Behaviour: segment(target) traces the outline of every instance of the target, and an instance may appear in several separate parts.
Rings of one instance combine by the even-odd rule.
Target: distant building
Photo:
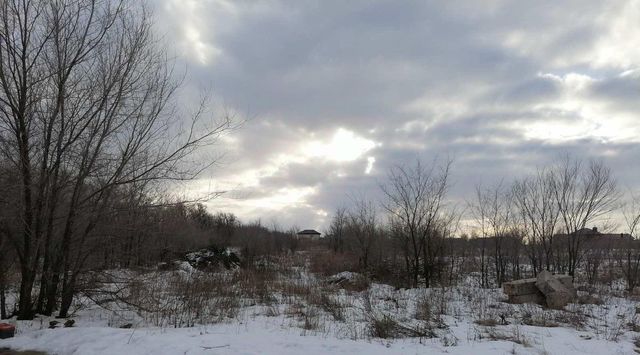
[[[312,240],[318,239],[321,237],[321,233],[315,230],[310,229],[306,229],[297,233],[297,235],[299,238],[303,238],[314,239]]]
[[[630,234],[624,233],[600,233],[597,228],[593,227],[594,228],[583,228],[571,234],[580,237],[583,241],[584,245],[587,249],[606,248],[615,248],[623,246],[627,243],[635,243],[634,239]],[[555,236],[555,242],[561,243],[567,238],[567,234],[559,234]]]

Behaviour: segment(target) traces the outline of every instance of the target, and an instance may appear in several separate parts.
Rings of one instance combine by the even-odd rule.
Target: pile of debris
[[[186,253],[184,257],[189,264],[194,268],[201,270],[215,270],[222,266],[226,269],[234,269],[240,267],[241,261],[236,253],[226,248],[221,248],[214,246],[210,246],[205,249]]]
[[[509,303],[535,303],[555,309],[561,309],[576,297],[576,291],[573,285],[571,276],[567,275],[554,275],[548,271],[544,271],[538,274],[537,278],[524,279],[503,283],[503,291],[508,297]]]

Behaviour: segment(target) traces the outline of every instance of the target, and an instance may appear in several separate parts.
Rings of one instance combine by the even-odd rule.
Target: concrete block
[[[566,287],[561,281],[548,271],[539,272],[536,283],[536,286],[544,295],[546,299],[546,303],[549,308],[560,309],[572,300],[573,296],[572,290]]]
[[[531,278],[529,279],[524,279],[512,281],[503,283],[503,292],[508,295],[514,295],[533,294],[539,291],[538,290],[535,284],[537,279]]]

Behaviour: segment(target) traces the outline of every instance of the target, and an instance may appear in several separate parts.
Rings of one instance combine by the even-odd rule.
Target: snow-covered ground
[[[600,339],[588,339],[592,334],[561,328],[540,328],[523,326],[519,330],[528,341],[527,346],[509,341],[480,341],[463,339],[471,325],[459,322],[453,329],[453,333],[463,338],[455,345],[445,347],[439,339],[430,339],[420,342],[414,338],[389,341],[377,340],[360,340],[356,341],[328,336],[311,335],[270,322],[258,321],[245,324],[227,324],[174,329],[144,328],[130,330],[80,325],[76,328],[36,330],[25,332],[13,339],[0,341],[0,345],[14,348],[43,350],[53,354],[241,354],[307,354],[463,354],[634,354],[634,346],[628,341],[612,342]]]
[[[149,317],[126,310],[114,311],[90,304],[76,313],[74,327],[48,329],[50,319],[38,318],[32,321],[10,321],[17,324],[17,337],[0,341],[0,348],[9,347],[18,350],[40,350],[55,354],[302,354],[548,354],[635,354],[640,323],[635,301],[613,296],[601,297],[605,304],[570,304],[565,311],[546,310],[536,305],[513,305],[504,302],[500,290],[484,290],[468,285],[452,288],[397,290],[387,285],[373,284],[366,291],[348,291],[331,285],[301,272],[297,281],[312,285],[310,293],[286,294],[274,288],[271,302],[260,302],[244,299],[232,316],[210,323],[181,328],[167,326],[155,327]],[[372,330],[375,321],[386,326],[377,333]],[[386,330],[391,336],[385,340],[374,335]],[[131,329],[118,328],[127,323],[134,325]]]

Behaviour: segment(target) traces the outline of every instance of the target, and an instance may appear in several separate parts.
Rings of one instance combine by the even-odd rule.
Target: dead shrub
[[[367,290],[370,286],[370,282],[366,277],[362,276],[361,277],[357,277],[352,280],[348,281],[350,282],[345,282],[339,285],[342,289],[343,289],[350,292],[361,292]]]
[[[497,325],[498,325],[498,321],[492,318],[488,318],[484,319],[479,319],[475,321],[475,324],[488,327],[493,327]]]
[[[317,330],[320,324],[319,313],[317,309],[313,307],[309,307],[303,311],[301,318],[303,322],[302,327],[305,330]]]
[[[271,305],[266,307],[265,315],[268,317],[276,317],[280,315],[280,310],[278,306],[276,305]]]
[[[133,277],[127,286],[128,293],[124,296],[118,296],[117,300],[133,307],[140,316],[153,325],[161,327],[192,327],[198,324],[216,323],[228,318],[236,318],[239,312],[241,295],[236,287],[230,281],[233,277],[227,273],[217,274],[196,272],[187,274],[178,272],[169,274],[165,273],[146,274],[138,277]]]
[[[290,317],[302,317],[304,313],[304,305],[303,305],[299,303],[293,303],[289,305],[288,305],[286,309],[285,310],[285,314]]]
[[[333,275],[334,274],[345,271],[357,271],[359,270],[357,262],[358,258],[350,253],[335,253],[329,250],[314,250],[310,252],[310,271],[317,274],[325,276]]]
[[[389,317],[385,315],[380,317],[371,316],[369,324],[370,328],[370,333],[372,337],[387,339],[390,338],[398,338],[398,331],[399,323]]]
[[[225,318],[236,318],[239,312],[240,306],[241,306],[238,297],[220,297],[218,298],[214,298],[214,314],[218,313],[217,314],[218,319],[221,320]]]
[[[306,298],[312,293],[311,286],[310,284],[304,281],[290,280],[280,280],[274,284],[275,288],[284,295],[289,296],[296,296]]]
[[[273,284],[277,278],[277,271],[271,268],[261,267],[256,268],[239,270],[233,273],[232,284],[236,284],[245,297],[254,299],[258,302],[265,304],[270,304],[273,300],[271,289],[273,288]]]
[[[526,325],[541,327],[558,327],[559,325],[557,321],[555,321],[552,315],[545,311],[542,311],[534,313],[526,312],[522,317],[522,323]]]
[[[619,314],[617,318],[614,322],[604,329],[604,337],[607,341],[618,342],[619,338],[625,333],[625,325],[628,323],[627,318],[624,314]]]
[[[554,320],[558,323],[562,323],[570,325],[576,329],[583,329],[587,322],[586,315],[579,309],[576,306],[575,309],[555,313]]]
[[[640,324],[634,321],[629,322],[628,321],[627,326],[631,331],[636,332],[640,332]]]
[[[486,335],[489,340],[496,341],[508,341],[525,346],[527,347],[531,345],[528,339],[523,334],[518,326],[514,326],[510,333],[501,331],[495,328],[488,328]]]
[[[415,318],[419,320],[423,320],[428,321],[433,318],[433,311],[430,298],[425,294],[417,301],[416,306]]]
[[[595,295],[589,294],[585,294],[583,295],[579,295],[576,300],[576,303],[583,305],[593,304],[594,305],[601,305],[605,303],[602,299]]]
[[[401,323],[386,315],[377,315],[369,314],[369,325],[370,335],[373,337],[386,339],[410,337],[423,338],[432,338],[436,336],[435,331],[429,323],[425,322],[415,325],[406,325]]]
[[[311,292],[307,298],[307,302],[311,305],[317,306],[332,316],[334,320],[339,321],[344,321],[343,307],[341,303],[333,298],[326,292]]]

